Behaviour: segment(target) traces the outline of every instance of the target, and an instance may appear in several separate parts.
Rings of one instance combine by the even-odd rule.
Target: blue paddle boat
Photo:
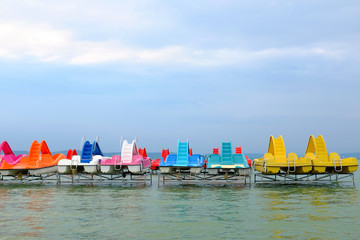
[[[170,173],[174,172],[178,170],[190,170],[191,173],[200,173],[201,171],[204,167],[205,161],[204,156],[203,156],[199,154],[192,154],[192,149],[189,149],[189,141],[184,142],[180,142],[180,140],[178,140],[177,154],[171,154],[167,156],[165,160],[162,158],[159,165],[159,168],[162,173]]]

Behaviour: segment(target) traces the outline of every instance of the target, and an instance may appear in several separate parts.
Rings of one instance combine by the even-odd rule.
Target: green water
[[[301,185],[244,187],[240,186],[186,186],[176,185],[159,187],[155,182],[152,186],[111,186],[97,185],[93,186],[49,185],[0,185],[0,239],[31,239],[35,237],[46,239],[180,239],[262,239],[277,238],[300,239],[359,239],[360,231],[360,209],[359,190],[350,184],[332,185]],[[358,175],[355,180],[360,185]]]

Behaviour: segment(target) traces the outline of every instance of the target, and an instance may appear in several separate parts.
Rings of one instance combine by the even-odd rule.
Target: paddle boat
[[[120,172],[127,168],[130,173],[137,174],[142,174],[148,171],[151,165],[150,160],[147,156],[145,148],[140,151],[143,155],[140,154],[137,148],[136,142],[137,138],[130,143],[125,140],[121,140],[122,146],[121,155],[115,155],[110,159],[106,159],[101,161],[101,172],[107,174],[115,174]]]
[[[7,141],[3,141],[0,145],[0,153],[2,152],[5,154],[1,155],[0,156],[0,173],[3,175],[12,175],[9,170],[3,170],[5,169],[9,169],[13,166],[19,163],[21,158],[28,156],[25,154],[15,155],[12,150],[10,146]]]
[[[46,141],[42,140],[39,144],[35,139],[31,145],[28,156],[21,157],[19,163],[13,165],[9,164],[5,161],[2,165],[1,171],[7,171],[8,175],[15,175],[27,172],[31,175],[36,175],[43,174],[52,173],[57,171],[57,165],[59,160],[65,157],[64,155],[60,153],[52,155],[46,142]]]
[[[236,148],[236,150],[235,154],[232,154],[232,143],[230,142],[222,142],[221,157],[219,154],[219,150],[220,149],[216,148],[213,149],[213,154],[208,155],[207,161],[206,168],[209,174],[217,174],[220,172],[226,172],[230,171],[237,172],[241,169],[249,169],[250,167],[248,163],[247,157],[243,154],[242,155],[241,146],[240,148]]]
[[[59,173],[65,174],[83,172],[92,174],[100,172],[99,171],[100,160],[105,159],[109,159],[109,157],[104,157],[99,145],[99,140],[98,136],[92,144],[83,137],[82,142],[82,150],[81,155],[74,155],[75,151],[73,149],[71,153],[68,152],[68,157],[72,156],[71,159],[65,158],[59,161],[58,168]]]
[[[312,164],[312,173],[326,173],[324,172],[333,173],[350,173],[355,172],[358,168],[358,163],[356,157],[345,158],[341,159],[338,153],[331,152],[328,156],[326,145],[323,137],[320,134],[316,139],[312,134],[309,139],[308,144],[305,155],[303,159],[311,160]]]
[[[277,174],[281,170],[290,174],[294,174],[309,173],[312,169],[312,163],[310,159],[306,158],[300,158],[294,153],[289,153],[287,157],[286,154],[285,147],[283,139],[281,135],[277,138],[270,136],[268,151],[269,152],[265,153],[263,158],[254,159],[253,164],[254,169],[265,174]]]
[[[151,169],[154,170],[158,170],[159,168],[160,163],[161,161],[165,161],[166,157],[169,155],[169,149],[162,149],[162,153],[161,158],[159,158],[155,160],[151,160]]]
[[[184,142],[180,142],[178,139],[177,153],[176,155],[172,154],[167,155],[166,159],[161,159],[159,166],[160,171],[163,173],[170,173],[174,172],[178,170],[190,170],[190,173],[200,173],[203,168],[205,163],[204,156],[203,156],[199,154],[192,154],[192,149],[189,148],[189,141]]]

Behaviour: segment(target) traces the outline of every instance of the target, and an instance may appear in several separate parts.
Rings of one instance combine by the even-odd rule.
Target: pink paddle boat
[[[13,152],[10,146],[7,141],[3,141],[0,145],[0,153],[3,152],[4,154],[5,155],[0,155],[0,166],[6,161],[7,164],[14,165],[18,164],[20,161],[21,157],[25,157],[28,155],[24,154],[21,154],[16,156]]]
[[[131,144],[124,140],[122,146],[121,156],[119,155],[115,155],[110,159],[105,159],[101,160],[101,172],[109,174],[118,173],[122,171],[126,168],[132,173],[139,174],[144,173],[149,170],[151,163],[149,157],[145,157],[141,155],[138,151],[136,144],[136,140],[133,140]]]

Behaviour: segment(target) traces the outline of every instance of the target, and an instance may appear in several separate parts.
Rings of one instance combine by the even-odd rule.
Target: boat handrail
[[[76,170],[77,169],[77,165],[78,161],[77,160],[75,165],[74,163],[74,159],[73,158],[69,161],[71,161],[70,164],[70,169],[72,170]],[[73,167],[74,166],[76,167]]]
[[[339,161],[338,159],[340,165],[340,169],[337,168],[336,163],[337,160],[335,159],[336,155],[334,155],[332,161],[333,159],[334,168],[335,172],[342,172],[342,162],[340,157],[339,156]]]
[[[291,154],[290,156],[290,153],[287,159],[288,168],[287,173],[290,174],[288,173],[292,173],[296,172],[296,171],[295,156]],[[290,167],[289,158],[292,157],[293,163],[293,171],[290,170]]]
[[[120,156],[120,164],[118,169],[117,166],[117,162],[119,161],[116,157],[115,159],[114,164],[114,169],[117,170],[121,170],[123,162],[121,157]]]

